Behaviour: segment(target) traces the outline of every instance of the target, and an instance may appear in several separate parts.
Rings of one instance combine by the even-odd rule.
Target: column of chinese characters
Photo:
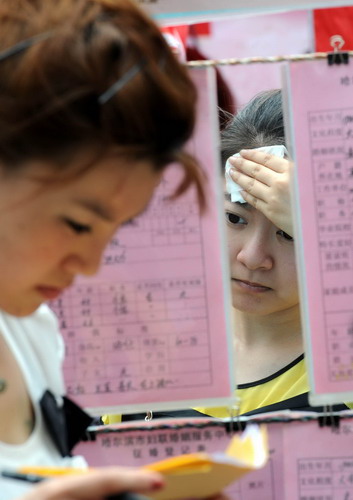
[[[326,322],[327,354],[331,380],[336,381],[353,378],[353,345],[350,332],[353,317],[347,317],[347,312],[343,300],[353,299],[353,287],[347,279],[349,272],[353,269],[352,254],[353,241],[352,237],[353,163],[353,110],[335,110],[309,113],[310,134],[315,181],[317,213],[317,222],[321,259],[321,266]]]
[[[298,475],[300,500],[349,500],[353,498],[353,458],[323,458],[318,458],[298,459]]]

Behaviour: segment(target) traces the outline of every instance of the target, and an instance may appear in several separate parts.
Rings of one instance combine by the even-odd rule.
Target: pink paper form
[[[167,425],[175,427],[170,429],[162,429],[157,427],[162,425],[162,420],[154,421],[157,428],[146,430],[131,430],[131,422],[129,430],[97,433],[95,441],[81,443],[75,449],[75,454],[83,455],[91,467],[118,465],[138,467],[170,457],[190,453],[205,451],[211,453],[225,451],[233,435],[227,433],[224,427],[214,427],[205,425],[205,419],[203,418],[198,422],[204,426],[200,428],[177,428],[178,420],[174,419],[166,421]],[[282,458],[281,447],[281,425],[271,426],[269,428],[270,452],[270,459],[265,467],[246,475],[239,481],[232,484],[226,491],[227,497],[233,500],[283,500],[283,482],[281,478],[281,462]]]
[[[352,417],[341,421],[338,429],[327,427],[320,427],[317,420],[276,422],[267,425],[269,440],[270,458],[266,466],[245,476],[239,481],[232,484],[225,492],[230,500],[353,500],[353,421]],[[84,442],[75,448],[75,454],[83,455],[91,467],[117,465],[140,466],[184,453],[204,451],[212,453],[225,450],[232,436],[222,427],[213,427],[199,420],[203,427],[177,428],[178,420],[174,419],[167,421],[155,421],[155,425],[175,426],[175,428],[163,429],[157,427],[147,430],[131,430],[131,422],[129,430],[95,433],[96,441]]]
[[[204,216],[200,217],[195,190],[190,190],[181,198],[174,201],[168,201],[182,177],[181,169],[174,165],[167,171],[146,212],[121,228],[110,244],[104,255],[102,268],[96,277],[80,280],[52,305],[59,318],[66,345],[65,377],[68,394],[93,413],[101,414],[107,411],[133,411],[173,407],[187,407],[207,399],[229,404],[234,385],[232,374],[229,279],[225,254],[223,205],[221,201],[221,174],[218,156],[218,130],[214,70],[197,69],[190,72],[199,91],[197,130],[189,148],[200,161],[207,174],[207,210]]]
[[[316,61],[290,63],[286,69],[288,99],[284,99],[287,110],[287,124],[290,132],[289,141],[295,160],[294,212],[297,229],[296,238],[303,324],[306,341],[306,356],[312,393],[311,404],[328,404],[352,401],[353,395],[353,235],[352,226],[353,204],[353,69],[351,65],[328,66],[327,61]]]
[[[283,426],[283,455],[285,486],[284,500],[353,500],[353,420],[341,421],[339,429],[332,429],[328,427],[320,428],[317,422],[296,422]]]

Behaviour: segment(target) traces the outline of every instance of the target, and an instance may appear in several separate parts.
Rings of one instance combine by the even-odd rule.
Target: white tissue
[[[241,194],[242,188],[235,182],[233,180],[230,175],[230,169],[234,168],[227,159],[225,168],[225,172],[226,186],[227,191],[231,196],[231,201],[233,202],[246,203]],[[267,152],[281,158],[288,157],[289,155],[287,149],[282,145],[275,145],[271,146],[256,148],[257,150]],[[241,156],[238,152],[230,158],[232,158]]]

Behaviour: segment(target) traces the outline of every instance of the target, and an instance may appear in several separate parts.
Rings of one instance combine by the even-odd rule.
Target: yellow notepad
[[[143,468],[160,472],[165,477],[166,487],[162,490],[149,495],[153,500],[174,500],[190,498],[206,498],[221,492],[233,482],[241,478],[244,474],[262,467],[266,464],[268,457],[268,448],[266,427],[253,424],[247,426],[246,430],[240,435],[234,435],[227,449],[223,452],[209,454],[205,453],[197,453],[181,455],[147,465]],[[27,466],[20,468],[17,472],[28,474],[33,474],[44,477],[48,477],[71,474],[89,474],[90,468],[76,469]]]
[[[212,496],[222,491],[233,482],[241,478],[244,474],[262,467],[267,463],[268,455],[267,434],[264,426],[249,425],[241,436],[235,435],[225,452],[209,454],[205,453],[195,453],[174,457],[147,465],[145,468],[160,472],[165,477],[166,487],[159,492],[150,494],[151,498],[158,500],[173,500],[189,498],[203,498]]]

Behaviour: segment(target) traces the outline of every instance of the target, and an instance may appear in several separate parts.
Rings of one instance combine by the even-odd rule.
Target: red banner
[[[336,35],[340,35],[343,39],[345,43],[341,49],[342,50],[353,50],[353,7],[339,7],[341,8],[318,9],[314,11],[315,50],[320,52],[323,51],[332,51],[333,47],[330,42],[331,38]]]

